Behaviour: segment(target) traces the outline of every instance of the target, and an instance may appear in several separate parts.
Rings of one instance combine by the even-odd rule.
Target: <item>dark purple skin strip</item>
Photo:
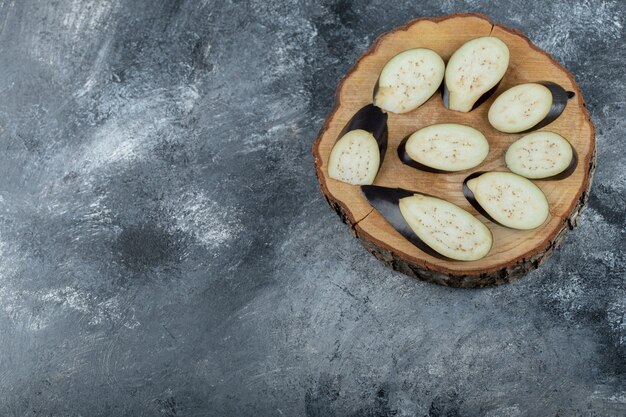
[[[543,85],[549,89],[552,95],[552,106],[547,116],[536,125],[520,133],[527,133],[541,128],[551,123],[559,117],[567,106],[568,100],[574,97],[575,93],[570,91],[566,91],[563,87],[553,82],[547,81],[541,81],[536,83]]]
[[[371,185],[362,185],[361,190],[368,201],[386,220],[390,224],[404,237],[421,250],[430,255],[437,258],[447,260],[453,260],[438,253],[429,246],[418,237],[405,220],[399,208],[399,200],[417,194],[428,195],[428,194],[411,191],[399,188],[393,188]]]
[[[498,222],[492,217],[488,214],[476,199],[473,193],[467,185],[467,182],[472,179],[478,177],[487,171],[482,171],[480,172],[476,172],[470,175],[463,181],[463,185],[462,189],[465,197],[472,206],[482,215],[494,223],[499,224],[505,227],[507,227]]]
[[[379,170],[382,165],[387,148],[388,140],[388,130],[387,123],[388,115],[379,108],[372,104],[368,104],[359,110],[349,121],[338,136],[340,138],[350,131],[360,129],[372,133],[378,144],[380,156],[380,161]]]
[[[475,109],[486,101],[495,93],[499,86],[501,81],[499,81],[496,85],[486,92],[476,101],[472,107],[471,111]],[[442,89],[441,93],[444,107],[447,109],[449,108],[449,91],[444,80],[442,84]]]
[[[375,103],[376,94],[377,94],[379,86],[379,79],[377,79],[373,90],[373,94],[372,99],[373,103]]]

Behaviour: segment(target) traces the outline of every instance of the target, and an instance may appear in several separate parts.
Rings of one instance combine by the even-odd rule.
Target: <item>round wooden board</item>
[[[394,269],[415,277],[445,285],[464,287],[480,287],[508,282],[537,267],[550,256],[562,241],[568,231],[576,225],[578,215],[587,198],[595,163],[595,142],[594,129],[580,91],[572,75],[548,54],[537,47],[521,33],[493,23],[485,16],[473,14],[457,14],[445,17],[418,19],[381,36],[346,75],[338,86],[334,108],[327,118],[313,146],[316,173],[325,198],[367,250]],[[372,92],[380,71],[390,58],[404,50],[420,47],[430,48],[440,54],[446,63],[454,51],[470,39],[486,35],[496,36],[506,43],[510,51],[509,67],[495,94],[488,100],[469,114],[446,110],[438,93],[416,110],[400,115],[389,113],[389,143],[384,161],[374,184],[423,192],[448,200],[478,216],[492,230],[494,241],[490,253],[481,260],[469,262],[442,260],[424,253],[405,239],[370,206],[358,187],[328,178],[327,163],[331,150],[341,130],[358,109],[372,102]],[[550,204],[550,217],[541,227],[528,231],[513,230],[494,224],[482,216],[467,202],[462,193],[462,180],[475,171],[508,171],[503,160],[508,145],[524,135],[499,133],[487,122],[487,112],[495,96],[518,83],[546,80],[555,82],[576,94],[558,119],[541,130],[553,131],[567,138],[576,150],[579,160],[576,171],[566,179],[555,181],[534,181],[546,195]],[[401,164],[396,151],[402,138],[418,129],[431,124],[445,122],[466,124],[483,132],[489,141],[490,151],[486,160],[478,167],[461,173],[437,174],[419,171]]]

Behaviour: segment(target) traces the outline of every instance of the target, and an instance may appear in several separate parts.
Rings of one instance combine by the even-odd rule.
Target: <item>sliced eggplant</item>
[[[369,184],[373,183],[385,155],[388,141],[387,115],[374,105],[370,104],[359,110],[347,124],[342,131],[330,154],[328,166],[328,173],[331,178],[354,185]]]
[[[500,225],[514,229],[529,230],[541,226],[549,216],[549,206],[546,198],[542,191],[537,186],[527,179],[516,174],[505,172],[478,172],[467,177],[463,184],[463,191],[466,198],[481,214]]]
[[[513,172],[524,177],[534,179],[561,179],[567,177],[575,170],[577,163],[576,153],[570,143],[563,137],[555,133],[547,131],[529,133],[510,145],[505,156],[506,165]]]
[[[488,117],[490,124],[499,131],[507,133],[514,133],[525,132],[543,127],[557,119],[566,107],[568,99],[574,96],[574,92],[568,92],[559,85],[551,82],[539,82],[537,83],[526,83],[517,85],[505,91],[494,101],[489,110]]]
[[[360,187],[372,206],[377,209],[386,220],[400,233],[408,240],[427,253],[438,258],[465,261],[470,261],[483,258],[490,251],[492,244],[492,234],[484,224],[465,210],[449,202],[435,197],[398,188],[393,188],[368,185]]]
[[[373,184],[380,165],[380,155],[377,142],[371,133],[360,129],[356,129],[349,132],[338,140],[332,150],[329,160],[329,167],[328,171],[331,178],[344,182],[357,185],[364,184]]]
[[[394,113],[405,113],[416,109],[430,98],[439,88],[444,77],[445,65],[443,59],[434,51],[424,48],[417,48],[404,51],[394,57],[386,63],[381,72],[374,90],[374,101],[375,105],[386,111]]]
[[[398,149],[398,154],[402,162],[410,166],[430,172],[448,172],[466,170],[479,165],[487,157],[489,150],[489,143],[483,134],[479,131],[466,125],[448,123],[431,125],[417,131],[402,141]]]
[[[505,43],[496,37],[488,36],[474,39],[467,42],[454,52],[446,66],[444,88],[444,106],[449,109],[462,112],[468,112],[472,110],[477,102],[486,99],[485,95],[490,95],[503,77],[508,67],[509,61],[509,49]]]

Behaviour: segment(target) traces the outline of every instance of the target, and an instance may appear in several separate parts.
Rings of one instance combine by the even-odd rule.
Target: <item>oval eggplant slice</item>
[[[552,122],[562,113],[566,106],[569,98],[573,97],[573,93],[567,92],[560,85],[550,82],[541,82],[537,83],[526,83],[515,86],[505,91],[494,101],[489,110],[488,117],[490,124],[499,131],[507,133],[515,133],[524,132],[540,128]]]
[[[503,77],[508,67],[509,61],[509,50],[506,44],[496,37],[488,36],[474,39],[467,42],[454,52],[446,66],[444,88],[444,106],[449,109],[462,112],[469,112],[480,99],[486,94],[493,94],[494,89]]]
[[[397,188],[396,189],[371,185],[361,187],[364,194],[372,206],[378,210],[381,214],[397,231],[423,251],[439,258],[466,261],[481,259],[490,251],[492,244],[492,234],[486,226],[468,212],[453,204],[441,199],[423,194]]]
[[[369,184],[373,183],[385,155],[388,141],[387,115],[371,104],[364,107],[356,113],[350,121],[346,124],[332,150],[329,158],[328,173],[331,178],[354,185]]]
[[[482,163],[489,153],[489,144],[486,138],[480,131],[465,125],[448,123],[431,125],[416,131],[400,144],[398,151],[399,156],[403,163],[416,168],[432,172],[445,172],[460,171],[472,168]]]
[[[500,225],[514,229],[527,230],[537,228],[545,222],[549,214],[549,208],[547,200],[541,189],[527,179],[516,174],[504,172],[489,172],[483,173],[479,172],[471,175],[464,181],[463,190],[465,197],[481,214]]]
[[[512,144],[508,149],[505,156],[506,165],[512,172],[527,178],[534,179],[562,179],[571,174],[575,169],[577,162],[576,154],[570,143],[564,138],[556,133],[544,131],[529,134],[521,138]]]
[[[405,51],[397,55],[387,62],[381,72],[374,90],[374,104],[382,109],[394,113],[405,113],[417,108],[429,99],[439,88],[444,77],[445,65],[443,59],[434,51],[424,48],[418,48]]]
[[[365,130],[357,129],[349,132],[339,139],[334,146],[330,154],[328,171],[331,178],[354,185],[369,184],[373,183],[378,171],[380,164],[380,155],[377,143],[373,135]]]

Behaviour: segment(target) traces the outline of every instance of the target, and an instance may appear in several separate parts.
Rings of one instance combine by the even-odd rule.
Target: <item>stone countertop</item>
[[[110,0],[42,2],[0,1],[0,394],[0,416],[614,416],[626,414],[626,261],[625,257],[626,131],[626,6],[616,1],[456,1],[231,1]],[[448,14],[461,11],[482,12],[497,22],[521,30],[576,75],[597,129],[597,167],[591,197],[579,224],[552,260],[513,284],[482,290],[457,290],[420,282],[386,268],[361,247],[323,200],[314,175],[310,146],[331,107],[337,82],[378,35],[415,17]]]

